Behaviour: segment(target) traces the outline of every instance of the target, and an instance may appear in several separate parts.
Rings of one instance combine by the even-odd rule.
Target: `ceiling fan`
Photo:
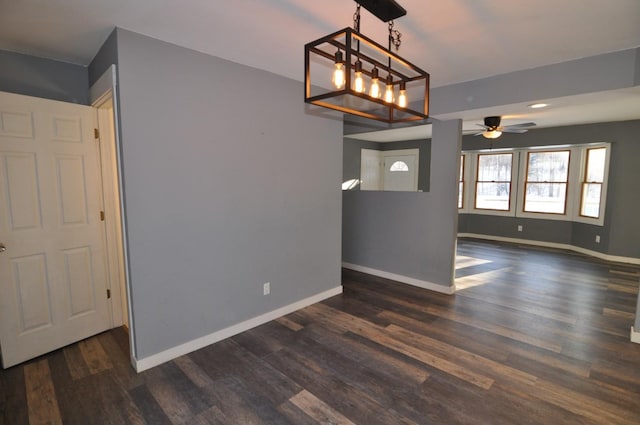
[[[480,124],[475,124],[486,129],[473,135],[477,136],[481,135],[486,138],[493,139],[500,137],[503,132],[508,133],[524,133],[528,131],[527,128],[536,126],[536,122],[528,122],[514,125],[500,126],[501,118],[500,116],[489,116],[484,118],[484,125]]]

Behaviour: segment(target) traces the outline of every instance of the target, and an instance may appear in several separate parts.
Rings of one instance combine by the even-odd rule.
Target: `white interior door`
[[[108,329],[110,322],[104,254],[103,225],[100,216],[102,198],[97,143],[94,138],[95,110],[90,107],[0,92],[0,241],[6,249],[0,253],[0,344],[3,368],[8,367]]]
[[[382,162],[381,160],[380,151],[367,149],[361,149],[361,157],[360,190],[382,190],[381,167]]]
[[[417,191],[418,175],[418,161],[417,154],[404,154],[400,155],[383,152],[384,162],[384,191]]]

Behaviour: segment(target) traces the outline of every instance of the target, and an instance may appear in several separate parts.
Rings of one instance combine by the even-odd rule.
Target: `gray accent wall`
[[[604,225],[600,226],[566,221],[546,220],[539,220],[471,214],[460,214],[459,232],[568,244],[614,256],[640,258],[640,222],[637,218],[640,207],[640,198],[638,190],[640,182],[640,168],[637,163],[640,156],[640,120],[626,121],[561,127],[529,130],[526,134],[504,134],[494,143],[494,147],[519,147],[590,143],[595,142],[611,142],[611,152],[608,188]],[[462,143],[463,150],[475,150],[489,148],[489,142],[481,137],[465,136]],[[517,232],[517,224],[523,224],[524,232]],[[600,245],[595,243],[595,235],[600,235],[601,239]]]
[[[418,191],[429,192],[430,176],[431,150],[431,140],[429,139],[392,142],[375,142],[344,138],[343,159],[343,181],[360,178],[361,168],[361,149],[369,149],[382,151],[386,151],[406,149],[419,149],[419,158]],[[360,190],[360,186],[358,186],[352,190]]]
[[[83,66],[6,51],[0,50],[0,91],[1,91],[79,104],[88,104],[89,100],[88,90],[89,88],[87,68]]]
[[[640,86],[640,48],[636,49],[635,66],[635,70],[634,85],[638,86],[639,84]]]
[[[568,244],[571,240],[572,222],[553,220],[543,220],[537,219],[477,214],[459,214],[459,233],[472,233],[502,237],[525,239],[555,243]],[[517,232],[517,225],[523,225],[523,232]]]
[[[640,51],[640,47],[631,49],[598,55],[585,58],[518,71],[451,85],[433,88],[430,92],[430,116],[455,117],[461,111],[531,101],[535,99],[546,99],[633,87],[639,83],[637,77]]]
[[[91,87],[104,73],[113,64],[118,64],[117,37],[118,29],[114,29],[105,41],[91,62],[88,68],[89,86]]]
[[[461,134],[461,120],[441,121],[434,122],[431,150],[431,180],[430,191],[422,193],[396,192],[343,191],[343,262],[416,279],[449,288],[453,286],[453,274],[457,225],[457,165],[459,158]]]
[[[342,120],[322,118],[305,113],[302,83],[187,49],[118,28],[117,37],[123,166],[132,305],[138,359],[144,358],[340,286],[341,235]],[[271,282],[271,295],[263,296],[263,282]]]

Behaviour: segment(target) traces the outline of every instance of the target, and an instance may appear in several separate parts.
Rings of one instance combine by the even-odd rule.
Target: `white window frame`
[[[518,184],[517,203],[518,205],[516,217],[551,220],[569,221],[573,221],[576,211],[576,193],[575,188],[579,172],[579,165],[575,158],[581,157],[580,152],[580,146],[545,146],[522,149],[518,149],[520,153],[520,173],[518,177]],[[570,152],[569,169],[568,174],[566,200],[566,209],[564,214],[536,212],[528,212],[524,211],[524,204],[525,188],[528,154],[526,153],[538,151],[543,152],[568,151]]]
[[[463,207],[458,209],[458,213],[470,213],[471,211],[470,205],[473,206],[474,198],[474,191],[470,189],[470,185],[475,187],[475,165],[471,165],[473,161],[477,161],[475,152],[466,151],[461,153],[464,158],[465,163],[464,172],[464,182],[462,200],[463,198]]]
[[[609,170],[611,151],[611,143],[600,143],[598,144],[592,144],[584,146],[581,153],[580,160],[580,168],[577,180],[576,186],[577,199],[573,221],[590,224],[604,225],[604,220],[607,201],[607,192],[609,177]],[[601,196],[600,213],[598,218],[589,217],[580,215],[582,198],[582,184],[584,180],[586,171],[587,151],[589,149],[598,148],[601,147],[606,147],[604,177],[601,190]]]
[[[470,213],[484,215],[511,216],[515,216],[516,207],[516,203],[513,196],[516,189],[516,184],[518,173],[518,156],[514,149],[491,149],[493,150],[471,151],[466,151],[462,154],[465,155],[465,168],[464,172],[465,184],[465,192],[463,195],[463,208],[457,210],[461,213]],[[475,198],[477,178],[478,156],[489,154],[504,154],[507,153],[512,153],[511,180],[509,210],[475,209]]]
[[[459,211],[463,211],[467,206],[465,198],[465,193],[469,191],[467,190],[468,182],[467,177],[468,161],[467,154],[462,153],[459,157],[458,170],[458,202],[461,201],[462,205],[457,207]],[[462,191],[462,196],[460,195],[460,191]],[[462,175],[460,175],[460,171],[462,171]]]
[[[465,157],[463,207],[458,209],[458,213],[517,217],[550,220],[570,221],[603,226],[605,218],[611,149],[611,142],[599,142],[576,145],[557,145],[470,151],[464,151],[460,154]],[[524,212],[524,199],[528,152],[541,151],[565,151],[570,150],[570,156],[566,205],[566,214],[531,212]],[[478,154],[492,154],[513,153],[510,211],[480,209],[475,209],[475,193],[477,174]],[[606,147],[605,168],[605,179],[602,186],[600,216],[596,218],[581,216],[580,211],[582,184],[586,170],[586,159],[587,149]]]

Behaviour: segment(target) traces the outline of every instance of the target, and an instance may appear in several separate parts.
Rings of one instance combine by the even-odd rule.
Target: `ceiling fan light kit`
[[[501,136],[502,134],[502,132],[498,130],[487,130],[489,131],[482,132],[483,137],[490,139],[495,139]]]
[[[484,125],[476,124],[486,130],[484,131],[476,133],[475,136],[480,135],[489,139],[495,139],[501,136],[503,132],[508,133],[524,133],[528,131],[527,128],[536,126],[536,123],[532,122],[503,126],[500,126],[501,122],[501,116],[489,116],[484,118]]]
[[[429,74],[391,50],[394,46],[397,52],[400,45],[401,33],[394,29],[393,20],[406,14],[406,10],[393,0],[356,0],[357,6],[354,16],[354,28],[345,28],[328,35],[305,45],[305,102],[350,114],[389,123],[409,122],[428,119],[429,99]],[[383,47],[360,32],[360,6],[362,6],[384,22],[388,22],[388,47]]]

